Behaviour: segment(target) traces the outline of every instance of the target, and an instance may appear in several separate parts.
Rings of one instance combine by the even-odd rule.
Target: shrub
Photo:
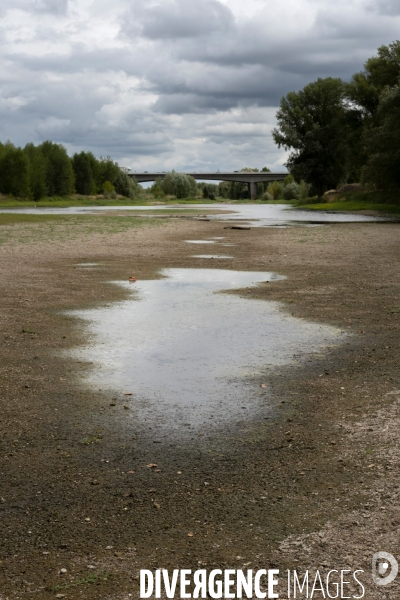
[[[288,184],[283,188],[282,193],[284,199],[286,200],[290,200],[299,199],[300,197],[301,192],[301,188],[298,184],[293,181],[293,182]]]
[[[304,200],[309,197],[311,186],[311,185],[302,180],[300,183],[300,199],[303,200]]]
[[[274,182],[270,182],[267,188],[267,192],[271,195],[274,200],[280,199],[282,196],[282,185],[277,181],[272,181]]]
[[[291,183],[295,182],[294,177],[290,174],[288,174],[283,181],[283,185],[286,186]]]
[[[269,201],[273,200],[273,198],[270,193],[266,192],[262,194],[261,199],[263,201]]]

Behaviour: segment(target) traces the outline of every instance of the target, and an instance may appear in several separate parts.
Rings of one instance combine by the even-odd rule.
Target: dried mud
[[[163,220],[161,226],[131,226],[122,231],[96,232],[96,217],[83,216],[94,228],[66,234],[63,219],[55,224],[52,238],[37,234],[43,223],[7,225],[1,252],[1,474],[0,599],[32,598],[125,599],[138,596],[139,568],[229,568],[365,569],[366,598],[397,598],[400,590],[396,581],[383,590],[373,586],[370,575],[372,554],[381,549],[400,557],[399,462],[400,387],[399,296],[399,224],[384,223],[336,224],[312,228],[226,230],[222,221]],[[275,271],[288,279],[235,292],[251,298],[282,301],[282,310],[305,319],[337,326],[348,333],[345,343],[321,357],[307,358],[267,376],[273,395],[261,422],[243,419],[217,435],[197,436],[170,446],[136,432],[122,397],[80,387],[79,379],[91,366],[62,356],[62,350],[90,343],[84,324],[65,315],[62,310],[89,307],[123,298],[125,292],[107,282],[117,279],[156,277],[160,267],[211,267],[209,259],[191,258],[185,239],[205,239],[225,235],[224,243],[233,243],[230,261],[212,260],[212,267]],[[76,267],[81,262],[101,263],[95,270]],[[156,421],[151,426],[157,440]]]

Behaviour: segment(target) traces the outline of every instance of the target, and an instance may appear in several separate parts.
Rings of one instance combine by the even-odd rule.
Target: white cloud
[[[245,165],[279,167],[286,157],[273,143],[271,135],[279,99],[290,90],[297,90],[317,77],[334,76],[349,78],[380,45],[389,43],[398,37],[400,22],[398,3],[393,0],[339,0],[333,4],[327,0],[283,0],[276,4],[264,0],[125,0],[12,0],[3,0],[0,7],[0,47],[3,59],[0,65],[0,137],[22,145],[30,141],[37,143],[48,138],[65,145],[71,151],[90,148],[96,155],[112,155],[123,164],[139,169],[236,169]]]

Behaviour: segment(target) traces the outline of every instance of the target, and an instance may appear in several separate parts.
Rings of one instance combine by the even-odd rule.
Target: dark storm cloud
[[[370,6],[371,9],[383,15],[396,16],[400,15],[400,4],[399,0],[379,0],[372,3]]]
[[[196,2],[189,2],[185,0],[168,0],[151,5],[135,2],[131,10],[126,16],[123,30],[127,33],[140,34],[145,38],[153,40],[178,40],[182,38],[193,38],[206,35],[216,31],[223,33],[232,28],[234,24],[233,14],[226,6],[217,0],[196,0]]]
[[[320,0],[283,0],[278,4],[256,0],[195,0],[97,0],[91,4],[86,0],[2,0],[0,7],[0,47],[3,59],[0,65],[0,139],[12,138],[18,144],[49,139],[66,144],[70,151],[85,148],[129,162],[133,156],[136,164],[199,169],[216,163],[223,168],[238,168],[244,164],[282,164],[285,155],[273,145],[271,135],[275,113],[281,97],[320,77],[334,76],[349,79],[380,46],[396,39],[400,26],[400,0],[357,0],[353,2]]]

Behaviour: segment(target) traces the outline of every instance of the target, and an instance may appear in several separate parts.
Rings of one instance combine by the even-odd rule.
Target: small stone
[[[60,574],[65,574],[67,573],[67,569],[65,568],[61,568],[60,570]]]

